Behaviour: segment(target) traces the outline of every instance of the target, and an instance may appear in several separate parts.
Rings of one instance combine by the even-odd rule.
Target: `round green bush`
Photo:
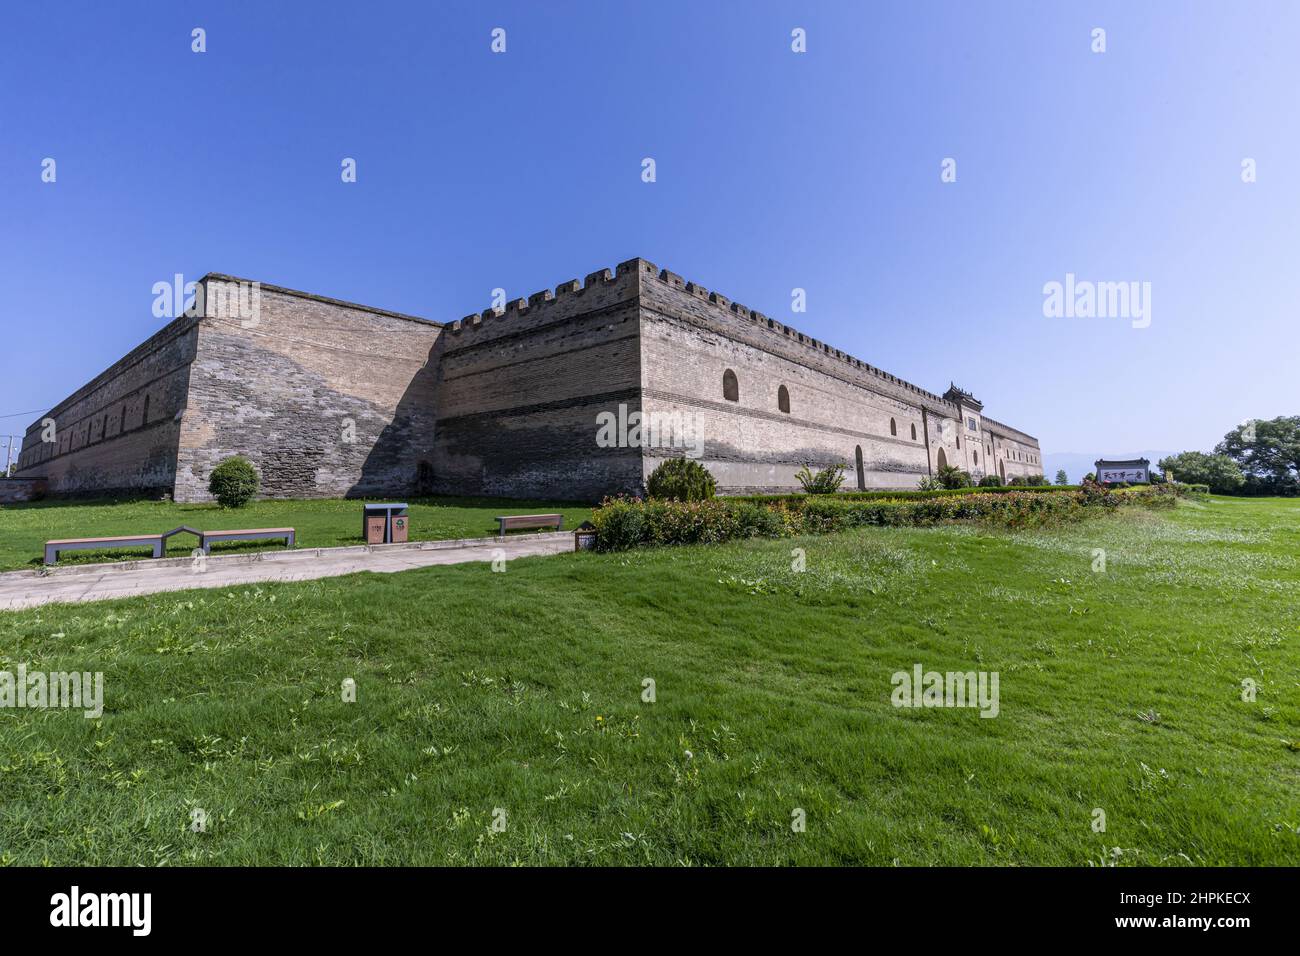
[[[223,508],[241,508],[255,497],[260,487],[260,478],[254,466],[243,456],[232,456],[221,461],[211,472],[209,483],[209,491]]]
[[[696,501],[713,498],[716,491],[716,481],[706,468],[697,461],[686,458],[672,458],[666,460],[656,467],[647,480],[648,495],[652,498],[669,500]]]

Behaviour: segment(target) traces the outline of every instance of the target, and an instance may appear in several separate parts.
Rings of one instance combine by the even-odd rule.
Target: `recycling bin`
[[[409,528],[408,505],[404,503],[368,503],[363,505],[363,535],[367,544],[399,543],[408,541]]]

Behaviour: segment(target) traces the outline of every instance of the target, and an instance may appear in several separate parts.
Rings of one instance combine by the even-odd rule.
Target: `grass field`
[[[963,864],[1274,865],[1300,862],[1300,501],[1212,498],[1160,514],[1131,510],[1058,530],[1012,533],[962,526],[857,531],[834,536],[604,555],[585,553],[514,561],[500,574],[481,564],[0,613],[0,669],[103,671],[106,712],[98,721],[67,711],[0,710],[0,861],[21,864]],[[891,674],[924,668],[1000,673],[1000,714],[987,720],[974,710],[893,708]],[[791,571],[791,549],[806,550],[806,572]],[[190,831],[193,809],[206,811],[206,832]],[[356,680],[357,702],[342,702],[344,678]],[[655,703],[642,701],[644,678],[655,680]],[[1254,702],[1241,699],[1245,678],[1258,684]],[[1094,572],[1094,549],[1106,550],[1106,571]]]
[[[222,509],[214,504],[178,504],[170,501],[88,502],[49,501],[0,508],[0,571],[41,565],[44,541],[59,538],[103,537],[145,533],[161,533],[183,524],[203,530],[269,527],[295,527],[298,548],[337,546],[362,543],[362,500],[259,500],[239,509]],[[531,501],[445,497],[410,499],[410,540],[449,539],[495,535],[497,514],[563,513],[566,528],[575,527],[592,514],[588,507]],[[147,548],[119,550],[68,552],[60,558],[60,564],[88,563],[150,556]],[[222,543],[213,552],[283,549],[283,542]],[[178,535],[168,540],[168,556],[185,556],[198,542],[192,535]]]

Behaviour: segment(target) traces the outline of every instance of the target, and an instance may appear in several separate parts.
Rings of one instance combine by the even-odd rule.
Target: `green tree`
[[[1224,454],[1208,454],[1196,451],[1188,451],[1159,460],[1159,468],[1166,473],[1172,472],[1174,480],[1186,484],[1206,484],[1214,493],[1229,494],[1242,486],[1244,477],[1240,468],[1233,459]]]
[[[1271,420],[1251,420],[1228,433],[1215,449],[1216,454],[1225,455],[1235,461],[1252,486],[1267,493],[1295,493],[1296,486],[1300,481],[1300,416],[1280,416]]]
[[[1059,469],[1056,474],[1054,483],[1059,486],[1064,486],[1069,484],[1069,480],[1067,472],[1063,469]]]

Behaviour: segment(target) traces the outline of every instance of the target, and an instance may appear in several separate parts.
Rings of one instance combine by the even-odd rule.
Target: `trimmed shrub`
[[[844,481],[845,464],[836,464],[820,470],[814,475],[805,464],[795,476],[807,494],[821,495],[837,493]]]
[[[985,488],[992,487],[1000,487],[1000,479],[995,475],[990,474],[982,477],[979,481],[977,487]]]
[[[244,456],[231,456],[221,461],[211,472],[209,482],[209,491],[223,508],[236,508],[243,507],[257,495],[260,487],[260,478],[254,466]]]
[[[687,458],[672,458],[666,460],[656,467],[647,480],[647,490],[650,498],[684,501],[697,501],[713,498],[716,491],[716,481],[706,468],[697,461]]]

